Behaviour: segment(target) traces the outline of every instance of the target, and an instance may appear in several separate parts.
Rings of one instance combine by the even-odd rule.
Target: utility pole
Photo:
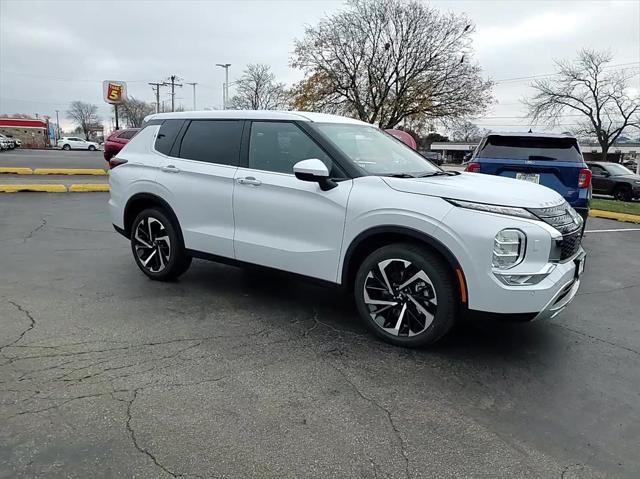
[[[188,85],[192,85],[193,87],[193,108],[194,112],[197,108],[196,107],[196,87],[197,83],[195,82],[187,82]]]
[[[228,100],[229,84],[229,78],[228,74],[229,72],[229,68],[231,65],[230,63],[227,63],[223,64],[217,64],[215,65],[225,69],[225,83],[223,91],[223,109],[227,109]]]
[[[56,114],[56,143],[60,138],[60,129],[59,118],[58,113],[59,115],[59,110],[55,110]]]
[[[175,86],[181,87],[184,85],[176,83],[176,81],[180,81],[180,77],[179,79],[176,75],[172,75],[168,78],[172,82],[170,83],[163,83],[163,85],[170,85],[171,87],[171,111],[174,112],[175,110]]]
[[[160,86],[164,85],[164,83],[149,83],[150,86],[152,86],[152,90],[154,91],[156,99],[156,113],[160,113],[160,99],[159,101],[160,93]]]

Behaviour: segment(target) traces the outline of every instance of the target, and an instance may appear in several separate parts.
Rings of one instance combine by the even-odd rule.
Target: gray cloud
[[[223,73],[214,63],[231,62],[231,79],[238,75],[247,63],[269,63],[281,81],[291,83],[301,78],[300,73],[287,67],[294,38],[302,36],[305,24],[313,24],[323,15],[343,7],[342,1],[99,1],[55,1],[0,0],[0,112],[54,115],[54,109],[65,111],[69,102],[78,99],[98,104],[108,125],[111,111],[102,100],[101,80],[123,79],[128,81],[129,94],[148,101],[153,99],[149,81],[161,81],[171,74],[177,74],[186,81],[197,82],[199,108],[221,105]],[[582,47],[610,48],[616,55],[616,63],[640,62],[640,3],[633,1],[602,2],[486,1],[436,1],[432,4],[441,9],[467,13],[477,25],[475,44],[477,56],[487,76],[497,80],[553,72],[553,58],[571,57]],[[518,100],[527,93],[527,81],[510,81],[497,84],[495,92],[498,103],[481,123],[492,129],[513,129],[520,121],[511,117],[524,114]],[[176,95],[187,109],[191,104],[191,88],[184,88]],[[166,88],[162,98],[168,98]]]

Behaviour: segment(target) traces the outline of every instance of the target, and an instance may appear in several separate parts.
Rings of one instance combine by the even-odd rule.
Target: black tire
[[[95,146],[91,145],[88,148],[89,151],[94,151],[96,150]]]
[[[387,342],[404,347],[421,347],[434,343],[448,333],[454,325],[458,316],[459,302],[456,283],[449,265],[442,259],[431,251],[418,245],[409,243],[397,243],[380,248],[369,255],[362,263],[356,275],[354,293],[357,308],[361,317],[372,332]],[[408,284],[408,279],[422,275]],[[380,300],[379,304],[372,303]]]
[[[614,196],[616,200],[628,202],[632,200],[632,195],[631,188],[624,186],[619,186],[615,188],[614,192]]]
[[[144,274],[153,280],[166,281],[175,279],[187,271],[191,264],[192,258],[186,252],[177,226],[165,211],[159,208],[148,208],[139,213],[132,224],[131,233],[131,247],[135,262]]]
[[[63,145],[62,149],[67,151],[71,149],[70,145],[68,144],[64,144],[66,145]]]

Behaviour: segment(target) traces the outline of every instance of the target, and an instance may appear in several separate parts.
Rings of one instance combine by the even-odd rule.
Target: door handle
[[[243,178],[237,178],[237,182],[240,184],[245,184],[255,186],[259,186],[263,183],[262,182],[253,177],[247,177]]]
[[[164,166],[160,169],[164,172],[171,173],[179,173],[180,171],[181,170],[173,165],[166,165],[168,166]]]

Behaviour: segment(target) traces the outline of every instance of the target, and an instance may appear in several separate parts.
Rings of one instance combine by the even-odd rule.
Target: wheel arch
[[[347,248],[342,264],[342,268],[340,280],[343,287],[351,289],[359,266],[370,253],[383,246],[394,243],[403,242],[411,242],[426,246],[440,256],[450,267],[453,279],[459,286],[460,299],[463,304],[468,302],[466,281],[461,265],[449,248],[437,239],[421,231],[402,226],[389,225],[373,227],[362,232],[355,237]]]
[[[167,201],[159,196],[151,193],[137,193],[130,198],[127,202],[124,211],[123,223],[125,236],[130,239],[132,225],[137,215],[143,210],[148,208],[159,207],[166,211],[176,228],[180,239],[184,245],[184,240],[179,222],[175,213]]]

